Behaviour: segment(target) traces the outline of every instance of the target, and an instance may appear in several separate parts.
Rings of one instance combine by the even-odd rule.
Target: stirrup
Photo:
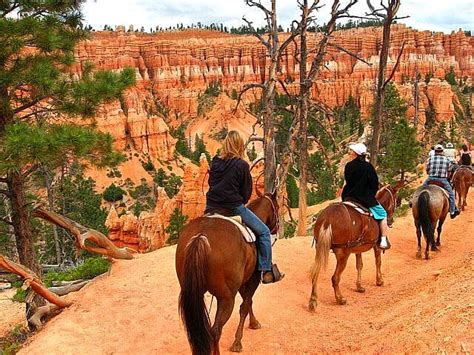
[[[284,278],[285,274],[280,272],[276,264],[272,264],[272,266],[271,270],[263,272],[262,275],[262,283],[265,284],[274,283],[280,281]],[[265,276],[270,274],[271,278]]]

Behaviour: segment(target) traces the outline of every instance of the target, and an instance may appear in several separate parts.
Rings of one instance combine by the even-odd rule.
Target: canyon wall
[[[79,44],[76,49],[76,64],[72,69],[72,76],[80,76],[86,62],[91,62],[99,69],[120,70],[127,66],[135,69],[137,84],[125,93],[122,100],[106,105],[96,119],[98,128],[114,135],[116,148],[120,150],[131,150],[150,157],[156,166],[172,166],[184,178],[182,189],[172,201],[158,188],[156,209],[136,217],[129,213],[119,217],[115,209],[111,209],[107,223],[111,239],[121,246],[125,245],[140,251],[155,249],[165,244],[167,238],[165,230],[174,209],[179,207],[190,219],[199,216],[204,211],[204,193],[207,188],[206,177],[207,161],[201,160],[201,166],[178,163],[174,154],[175,139],[170,135],[170,128],[183,123],[187,124],[186,134],[191,141],[196,134],[203,135],[211,154],[217,150],[219,143],[212,136],[223,129],[237,129],[248,137],[256,118],[241,105],[236,109],[236,94],[245,84],[260,83],[265,80],[267,60],[265,48],[252,36],[234,35],[208,31],[187,31],[149,34],[143,33],[129,33],[120,30],[93,33],[90,39]],[[447,34],[413,30],[401,24],[393,25],[389,60],[387,73],[391,73],[403,42],[406,46],[393,79],[401,95],[409,105],[408,116],[414,118],[414,81],[418,76],[419,109],[418,113],[419,133],[423,130],[427,110],[433,111],[436,121],[450,121],[455,115],[455,105],[459,105],[458,98],[444,78],[447,72],[453,70],[457,78],[461,78],[471,84],[474,73],[474,38],[466,36],[463,30]],[[367,118],[370,114],[378,67],[378,54],[381,44],[382,28],[362,28],[335,32],[332,42],[352,52],[367,62],[363,62],[331,46],[325,58],[325,63],[312,89],[312,97],[330,107],[341,106],[352,96],[360,106],[363,117]],[[282,59],[280,78],[291,92],[296,92],[299,67],[294,58],[296,47],[289,45]],[[200,103],[207,87],[216,81],[222,84],[223,93],[215,99],[209,110],[200,110]],[[151,180],[142,167],[128,162],[127,171]],[[259,92],[250,92],[243,98],[246,104],[259,98]],[[320,39],[318,35],[310,34],[308,47],[312,49]],[[281,34],[282,40],[288,35]]]

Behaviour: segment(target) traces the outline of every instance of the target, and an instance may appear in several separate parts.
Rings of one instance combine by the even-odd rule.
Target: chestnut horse
[[[219,342],[223,327],[231,316],[237,292],[242,296],[243,301],[240,307],[240,321],[231,350],[237,352],[242,350],[241,340],[243,333],[243,328],[247,315],[250,314],[250,329],[259,329],[260,325],[253,313],[252,306],[252,298],[260,282],[261,274],[256,269],[257,256],[255,243],[247,243],[238,229],[232,222],[221,219],[201,217],[188,223],[181,232],[176,251],[176,269],[181,289],[179,301],[179,309],[193,354],[219,354]],[[279,222],[277,201],[276,193],[264,195],[251,202],[248,206],[270,229],[274,234],[278,230]],[[217,298],[217,309],[214,323],[211,329],[209,315],[204,300],[204,295],[207,290]]]
[[[361,253],[374,249],[376,264],[376,284],[381,287],[383,283],[381,271],[381,251],[377,246],[380,231],[378,222],[371,217],[359,213],[353,208],[342,203],[334,203],[324,209],[318,217],[314,229],[314,239],[316,243],[316,254],[311,273],[312,281],[312,291],[309,303],[309,310],[314,312],[317,305],[317,282],[321,267],[326,268],[330,249],[334,251],[337,261],[336,269],[332,277],[332,283],[337,304],[346,304],[346,299],[342,296],[339,286],[341,275],[345,268],[350,254],[356,253],[356,266],[358,274],[356,284],[358,292],[366,292],[361,283],[361,274],[363,265]],[[397,192],[405,183],[401,182],[394,187],[387,186],[380,189],[375,196],[387,212],[389,225],[393,224],[393,217],[397,202]]]
[[[465,210],[465,206],[467,206],[467,201],[466,203],[468,193],[472,183],[473,176],[472,172],[468,167],[461,167],[457,169],[453,175],[452,180],[454,187],[454,189],[458,199],[458,204],[459,208],[463,211]]]
[[[425,259],[429,259],[430,246],[432,251],[438,251],[437,247],[441,245],[440,240],[440,236],[442,231],[442,227],[449,210],[449,202],[447,193],[442,187],[432,184],[431,185],[419,187],[415,192],[410,203],[415,224],[418,244],[417,255],[416,253],[417,258],[421,258],[421,234],[424,234],[426,243],[425,254]],[[436,243],[434,235],[436,224],[437,226],[437,238]]]

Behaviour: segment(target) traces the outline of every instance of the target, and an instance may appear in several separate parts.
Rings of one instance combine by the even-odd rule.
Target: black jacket
[[[344,174],[346,184],[343,189],[342,196],[342,201],[352,200],[359,203],[368,208],[378,205],[378,202],[375,197],[378,190],[378,186],[379,184],[376,172],[373,166],[361,157],[358,157],[346,164]]]
[[[252,178],[250,174],[249,165],[246,161],[236,158],[222,160],[219,156],[215,156],[212,161],[209,174],[209,190],[206,195],[206,208],[221,208],[232,209],[248,202],[252,193]]]

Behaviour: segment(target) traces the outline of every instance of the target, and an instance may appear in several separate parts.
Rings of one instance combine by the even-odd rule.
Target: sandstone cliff
[[[192,141],[196,134],[203,135],[209,151],[214,154],[219,145],[213,134],[224,129],[237,129],[248,136],[256,119],[241,106],[235,111],[235,95],[245,84],[264,81],[265,75],[266,57],[264,49],[253,36],[241,36],[205,31],[191,31],[151,34],[116,32],[94,32],[91,39],[80,43],[76,50],[77,63],[72,70],[73,76],[80,76],[85,62],[93,62],[97,68],[119,70],[127,66],[136,69],[137,85],[126,92],[122,100],[105,106],[97,119],[98,128],[114,135],[116,148],[148,155],[156,165],[167,164],[177,168],[180,164],[173,158],[175,140],[170,134],[170,128],[183,123],[187,124],[186,134]],[[446,34],[414,30],[403,25],[393,25],[388,73],[392,70],[402,43],[405,43],[405,50],[394,79],[401,96],[408,102],[410,118],[415,117],[414,100],[414,80],[419,75],[419,132],[423,132],[427,110],[433,111],[436,121],[447,121],[453,119],[458,98],[444,78],[446,73],[452,69],[458,78],[466,78],[471,84],[474,73],[474,37],[468,37],[461,31]],[[367,118],[371,110],[378,63],[377,53],[381,45],[381,28],[365,28],[336,32],[333,41],[367,61],[368,65],[331,46],[326,58],[325,67],[316,81],[311,96],[330,107],[342,106],[350,96],[354,97],[361,109],[362,115]],[[204,211],[204,193],[207,188],[206,177],[207,161],[201,160],[201,166],[187,165],[183,173],[184,184],[175,199],[171,200],[159,189],[156,211],[143,213],[138,217],[128,214],[119,217],[115,210],[111,210],[107,223],[111,237],[118,245],[126,245],[142,252],[163,246],[167,238],[165,230],[174,207],[179,208],[192,219]],[[281,78],[292,92],[296,90],[298,64],[294,59],[295,47],[290,45],[281,61]],[[207,112],[199,112],[199,101],[208,86],[216,82],[221,82],[223,93],[215,99]],[[126,166],[127,174],[137,174],[136,181],[143,177],[150,179],[137,159],[131,159]],[[258,99],[259,92],[249,93],[244,99],[247,103]],[[318,42],[319,37],[311,33],[309,43],[310,48]],[[425,83],[425,78],[431,75],[432,79]]]

